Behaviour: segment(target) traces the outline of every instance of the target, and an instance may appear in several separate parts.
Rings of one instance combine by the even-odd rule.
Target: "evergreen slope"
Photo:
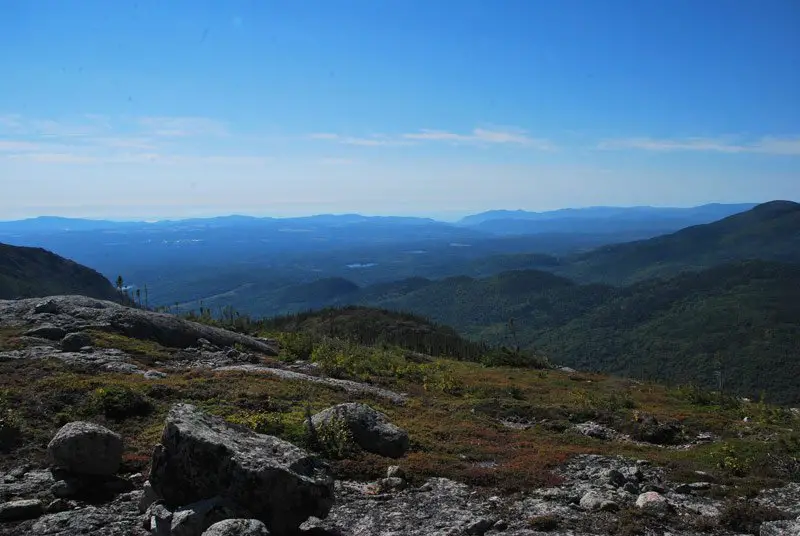
[[[101,299],[118,300],[118,293],[108,280],[96,271],[54,254],[44,249],[12,246],[0,243],[0,299],[13,299],[65,294],[79,294]]]

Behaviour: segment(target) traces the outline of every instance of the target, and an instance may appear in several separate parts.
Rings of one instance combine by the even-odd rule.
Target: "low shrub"
[[[153,410],[153,406],[147,398],[140,393],[127,387],[119,386],[108,386],[95,389],[92,393],[91,398],[91,408],[113,420],[122,420],[130,417],[143,416],[147,415]]]
[[[535,516],[528,519],[527,523],[530,528],[536,531],[549,532],[558,529],[559,525],[559,520],[556,516],[550,515],[541,515],[539,516]]]
[[[724,527],[736,532],[758,535],[760,526],[763,522],[787,519],[791,517],[787,513],[775,508],[766,506],[749,500],[734,500],[728,502],[722,509],[719,518],[719,524]]]
[[[351,432],[345,420],[335,416],[323,424],[315,428],[313,433],[315,437],[311,440],[316,443],[316,448],[323,456],[334,459],[342,459],[350,457],[358,451],[357,447],[355,443]]]

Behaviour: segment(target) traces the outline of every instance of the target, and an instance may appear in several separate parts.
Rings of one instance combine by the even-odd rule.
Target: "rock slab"
[[[228,424],[222,419],[205,414],[191,404],[177,404],[169,411],[160,443],[154,450],[149,481],[156,495],[162,498],[169,507],[174,508],[218,496],[245,510],[254,518],[261,520],[272,532],[280,534],[294,530],[309,517],[325,518],[333,504],[333,481],[327,466],[298,447],[274,437],[260,434]]]
[[[48,455],[51,462],[54,466],[64,469],[71,473],[88,475],[109,476],[115,474],[120,466],[123,448],[123,444],[121,436],[106,428],[93,423],[81,421],[76,421],[64,425],[56,434],[48,445]]]
[[[214,524],[205,531],[202,536],[269,536],[269,532],[267,528],[261,521],[253,519],[228,519]]]
[[[41,516],[44,512],[44,506],[41,500],[19,500],[7,502],[0,505],[0,521],[14,521],[35,518]]]

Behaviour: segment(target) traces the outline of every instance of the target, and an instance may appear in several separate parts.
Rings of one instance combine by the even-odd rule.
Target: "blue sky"
[[[596,205],[692,205],[704,203],[800,199],[800,5],[796,0],[483,0],[297,0],[267,1],[131,0],[107,1],[5,0],[0,9],[0,220],[48,214],[93,217],[174,217],[238,213],[279,216],[331,212],[452,216],[494,208],[548,209]]]

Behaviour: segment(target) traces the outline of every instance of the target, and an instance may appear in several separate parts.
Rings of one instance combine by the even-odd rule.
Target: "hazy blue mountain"
[[[647,206],[619,207],[603,206],[580,208],[568,208],[539,212],[520,210],[494,210],[464,217],[458,223],[462,225],[475,225],[494,220],[520,220],[537,221],[560,220],[574,220],[578,219],[591,220],[606,218],[629,220],[639,220],[651,218],[671,218],[678,219],[695,217],[702,218],[718,219],[753,208],[757,203],[727,204],[713,203],[694,207],[657,207]]]
[[[561,266],[558,272],[583,281],[607,282],[615,284],[638,281],[654,277],[670,276],[684,271],[704,269],[728,262],[751,259],[791,262],[800,262],[800,204],[789,201],[775,201],[759,205],[749,210],[712,223],[689,227],[674,233],[645,240],[607,246],[566,259]]]

